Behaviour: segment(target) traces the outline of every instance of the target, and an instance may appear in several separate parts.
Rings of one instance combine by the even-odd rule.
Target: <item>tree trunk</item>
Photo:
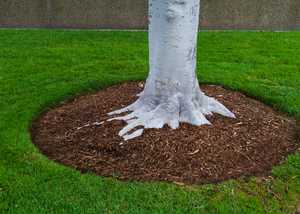
[[[199,0],[149,0],[149,51],[150,71],[143,91],[136,102],[125,108],[110,113],[110,115],[119,114],[123,112],[130,111],[129,115],[109,119],[112,120],[124,120],[129,124],[118,133],[126,140],[128,140],[141,135],[143,132],[143,128],[130,132],[137,127],[152,128],[162,128],[166,123],[173,129],[178,127],[180,122],[186,122],[195,125],[211,124],[203,115],[208,115],[214,112],[230,117],[234,117],[234,114],[216,100],[207,96],[200,90],[196,74],[196,56],[197,38],[199,18]]]

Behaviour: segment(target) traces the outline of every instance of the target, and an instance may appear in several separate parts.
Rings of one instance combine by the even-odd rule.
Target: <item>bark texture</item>
[[[129,106],[119,110],[110,113],[110,115],[120,114],[124,112],[132,112],[124,116],[112,118],[111,120],[124,120],[128,124],[118,133],[126,140],[142,135],[144,128],[161,128],[166,124],[175,129],[178,127],[180,122],[186,122],[195,125],[211,124],[204,116],[215,112],[230,117],[235,117],[233,113],[216,100],[205,95],[200,89],[195,71],[196,67],[197,38],[200,4],[199,0],[149,0],[149,55],[150,71],[145,86],[144,91],[138,95],[139,99]]]

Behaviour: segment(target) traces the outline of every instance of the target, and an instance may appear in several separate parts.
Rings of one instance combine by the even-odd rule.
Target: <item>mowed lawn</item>
[[[0,213],[68,213],[198,213],[285,213],[294,213],[296,205],[300,205],[300,152],[289,156],[286,162],[274,168],[270,176],[265,178],[242,178],[216,184],[185,186],[161,182],[125,182],[112,178],[99,177],[92,174],[81,174],[73,169],[62,166],[49,160],[39,152],[31,142],[29,128],[31,123],[41,112],[63,100],[79,94],[100,89],[123,81],[134,80],[144,80],[147,75],[148,66],[147,32],[36,30],[13,30],[1,29],[0,34]],[[205,32],[199,34],[198,75],[201,83],[219,84],[231,89],[241,91],[266,103],[294,117],[300,118],[300,32]]]

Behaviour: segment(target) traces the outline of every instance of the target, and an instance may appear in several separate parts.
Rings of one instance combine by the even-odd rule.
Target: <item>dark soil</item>
[[[269,172],[273,166],[284,161],[286,156],[297,149],[297,133],[298,129],[295,120],[275,111],[271,108],[238,92],[230,91],[218,86],[207,85],[202,87],[203,91],[208,95],[215,97],[236,114],[236,119],[226,118],[216,114],[208,117],[213,126],[206,125],[198,127],[187,124],[181,124],[179,129],[173,130],[167,127],[160,129],[147,129],[141,137],[125,142],[118,136],[118,132],[124,127],[125,123],[121,121],[106,122],[102,125],[94,124],[108,118],[106,114],[111,111],[130,104],[138,97],[134,96],[142,90],[142,83],[133,82],[111,87],[94,94],[82,96],[67,102],[45,113],[32,124],[32,138],[34,143],[40,151],[51,159],[84,172],[92,172],[104,176],[112,176],[128,180],[150,180],[169,181],[187,183],[205,183],[222,181],[228,179],[243,176],[264,174]]]

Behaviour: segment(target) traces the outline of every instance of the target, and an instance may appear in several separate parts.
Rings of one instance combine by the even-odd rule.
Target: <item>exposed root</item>
[[[75,128],[78,130],[83,129],[81,128],[89,127],[93,125],[95,126],[99,126],[103,124],[104,122],[103,120],[102,122],[98,122],[88,123],[82,126]]]
[[[173,129],[179,128],[179,122],[184,122],[199,126],[206,124],[210,125],[211,124],[205,117],[205,115],[209,115],[213,113],[218,113],[224,116],[235,118],[235,115],[219,102],[213,98],[207,96],[200,91],[191,99],[187,99],[186,97],[179,93],[165,99],[156,97],[146,96],[140,96],[136,102],[124,108],[109,113],[109,115],[115,115],[127,112],[131,112],[126,115],[112,118],[107,121],[118,120],[122,120],[127,122],[127,125],[119,132],[119,136],[123,137],[126,141],[142,135],[145,128],[161,128],[166,124]]]

